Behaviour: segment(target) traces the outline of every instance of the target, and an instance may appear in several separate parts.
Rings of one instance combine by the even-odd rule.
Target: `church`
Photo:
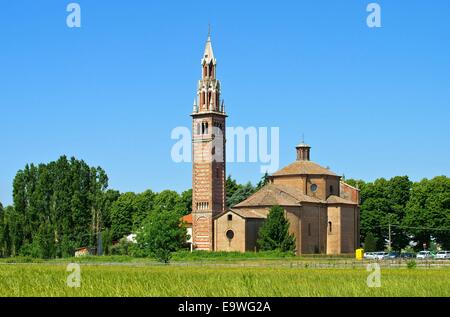
[[[193,158],[192,181],[193,196],[192,205],[192,214],[187,218],[192,219],[192,247],[197,250],[218,251],[256,251],[258,231],[266,218],[271,207],[278,205],[282,207],[290,224],[290,232],[296,237],[296,254],[339,254],[352,253],[360,246],[359,235],[359,190],[343,182],[340,176],[310,160],[311,147],[303,142],[295,147],[297,160],[269,176],[269,183],[247,199],[230,208],[226,207],[226,195],[225,180],[226,176],[225,129],[227,116],[221,94],[220,82],[217,78],[217,61],[214,54],[209,34],[201,61],[202,75],[197,88],[197,96],[194,101],[192,116],[192,154]]]

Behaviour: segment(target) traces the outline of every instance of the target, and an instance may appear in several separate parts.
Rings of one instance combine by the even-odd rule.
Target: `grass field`
[[[37,264],[0,264],[0,296],[152,296],[213,296],[217,297],[252,296],[270,297],[275,296],[450,296],[450,268],[387,268],[381,270],[381,288],[369,288],[366,283],[369,273],[363,268],[322,269],[310,268],[235,267],[191,266],[143,266],[126,263],[112,265],[107,263],[101,264],[81,264],[81,288],[69,288],[66,283],[68,275],[65,264],[45,263]]]

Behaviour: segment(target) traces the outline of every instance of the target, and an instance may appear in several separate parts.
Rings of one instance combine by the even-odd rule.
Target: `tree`
[[[226,180],[226,185],[225,183],[226,191],[226,204],[229,209],[231,206],[230,204],[230,200],[233,195],[239,188],[239,186],[236,180],[232,179],[231,175],[229,175]]]
[[[347,184],[360,188],[361,204],[361,236],[363,241],[369,232],[373,234],[376,239],[377,249],[383,249],[389,238],[389,225],[391,225],[391,237],[393,249],[399,250],[408,245],[409,239],[407,234],[401,226],[403,219],[405,215],[406,205],[409,200],[412,183],[407,176],[398,176],[387,180],[383,178],[377,179],[373,183],[369,183],[359,180],[346,180]]]
[[[375,236],[370,232],[368,234],[367,232],[364,242],[364,251],[367,252],[372,252],[377,251],[377,240]]]
[[[23,232],[21,225],[20,217],[12,206],[9,206],[4,209],[4,232],[5,256],[15,256],[19,254],[20,245],[23,240],[22,236]]]
[[[267,184],[269,183],[269,175],[267,171],[266,171],[264,175],[263,175],[261,179],[258,183],[256,187],[256,191],[260,190],[263,187]]]
[[[135,203],[136,209],[132,216],[132,229],[135,231],[142,227],[143,222],[150,212],[150,211],[154,209],[155,201],[157,194],[150,190],[146,190],[146,191],[135,196]]]
[[[0,257],[7,257],[12,255],[13,251],[12,239],[11,230],[11,215],[13,211],[13,206],[9,206],[5,208],[0,208],[2,210],[0,218],[0,222],[1,226],[0,231]]]
[[[169,263],[172,253],[178,250],[182,247],[186,240],[186,229],[181,221],[181,213],[170,211],[152,211],[145,221],[143,227],[137,234],[137,239],[138,247],[147,251],[149,255],[153,256],[160,262]]]
[[[421,248],[424,243],[431,246],[431,238],[435,238],[438,243],[442,244],[444,248],[450,248],[450,178],[443,176],[439,176],[430,180],[425,179],[413,185],[410,198],[406,210],[406,215],[403,223],[409,233],[413,235],[415,240],[418,241],[417,248]]]
[[[5,239],[5,215],[3,207],[3,206],[0,202],[0,257],[2,257],[6,256]]]
[[[192,189],[190,189],[183,192],[182,191],[181,198],[181,203],[184,209],[183,211],[183,215],[186,215],[192,212]]]
[[[136,193],[128,192],[123,194],[112,204],[111,209],[111,234],[112,240],[117,240],[131,233],[133,228],[133,215],[137,212],[138,208],[137,204]]]
[[[104,193],[107,188],[108,184],[108,178],[105,172],[101,168],[97,168],[91,167],[91,186],[90,191],[88,197],[91,203],[92,223],[92,237],[91,244],[97,243],[97,254],[101,255],[103,251],[102,248],[103,247],[101,242],[102,234],[104,213],[103,209],[104,197]]]
[[[277,250],[284,252],[294,252],[296,247],[294,234],[289,234],[289,223],[284,214],[284,209],[279,206],[273,206],[270,210],[267,218],[264,223],[259,230],[257,243],[260,249],[264,251]]]
[[[117,201],[118,200],[120,196],[120,192],[116,190],[112,190],[110,189],[105,192],[102,196],[102,206],[103,216],[102,220],[104,229],[105,228],[110,228],[111,226],[111,210],[113,203]]]
[[[110,255],[113,241],[112,240],[111,230],[108,228],[106,228],[102,233],[102,238],[104,249],[103,248],[103,253],[106,255]]]
[[[239,185],[239,187],[233,194],[230,198],[227,204],[231,207],[243,201],[253,194],[254,192],[255,194],[255,189],[252,184],[249,181],[247,184],[243,185]]]
[[[165,190],[159,193],[154,193],[151,189],[139,194],[131,193],[122,194],[110,207],[111,233],[112,240],[117,240],[133,232],[137,232],[143,227],[145,220],[153,211],[158,212],[166,210],[170,210],[175,213],[185,215],[187,205],[192,203],[192,191],[188,190],[180,196],[176,191],[169,190]]]
[[[185,208],[185,206],[182,201],[180,196],[176,191],[168,190],[164,190],[156,195],[155,198],[154,203],[153,210],[160,210],[158,211],[169,210],[178,213],[183,213]]]
[[[236,180],[232,179],[230,175],[226,178],[226,205],[228,209],[246,199],[254,193],[255,193],[256,189],[253,185],[249,182],[243,185],[236,182]],[[265,181],[264,176],[259,185],[264,186],[262,185]]]
[[[62,156],[56,161],[45,164],[33,165],[35,164],[26,165],[24,169],[17,172],[13,184],[13,195],[14,207],[8,213],[8,229],[10,237],[10,251],[13,256],[20,253],[37,255],[45,257],[67,256],[72,255],[75,248],[81,246],[88,246],[96,242],[96,234],[101,230],[103,217],[102,196],[108,185],[108,179],[106,173],[99,167],[89,167],[84,161]]]

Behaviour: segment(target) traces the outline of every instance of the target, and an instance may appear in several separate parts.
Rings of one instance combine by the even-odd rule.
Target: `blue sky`
[[[414,180],[449,174],[450,140],[450,2],[446,0],[424,1],[377,1],[382,7],[382,28],[368,28],[366,22],[368,1],[105,1],[78,1],[82,10],[82,28],[70,29],[65,25],[67,1],[2,1],[0,13],[0,201],[8,205],[12,200],[12,183],[15,173],[27,163],[49,162],[64,154],[85,160],[88,164],[103,167],[109,175],[110,187],[123,191],[135,191],[173,189],[181,191],[191,187],[191,165],[173,163],[170,154],[173,143],[169,134],[177,126],[190,126],[190,115],[200,73],[200,64],[209,22],[212,26],[213,45],[218,64],[218,73],[229,116],[227,126],[280,127],[280,162],[282,167],[295,159],[294,147],[301,139],[302,132],[312,148],[312,159],[347,177],[369,180],[407,174]],[[256,182],[261,176],[259,163],[232,163],[227,166],[228,172],[241,182]]]

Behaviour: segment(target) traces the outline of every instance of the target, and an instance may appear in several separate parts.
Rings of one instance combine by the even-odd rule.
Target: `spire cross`
[[[209,22],[208,27],[208,38],[210,38],[211,34],[211,25]]]

